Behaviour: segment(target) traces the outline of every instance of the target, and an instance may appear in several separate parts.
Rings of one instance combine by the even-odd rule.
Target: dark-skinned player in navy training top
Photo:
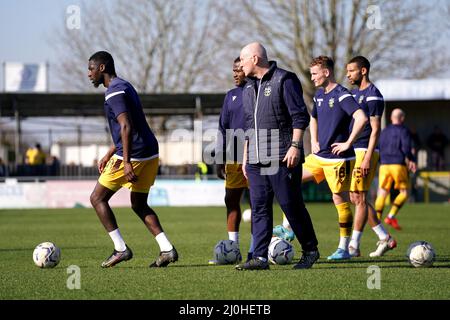
[[[379,151],[377,146],[381,128],[381,119],[384,109],[384,100],[382,94],[369,79],[370,63],[364,56],[356,56],[349,61],[347,65],[347,77],[350,84],[358,86],[351,91],[354,98],[369,117],[369,122],[365,127],[353,145],[356,156],[356,160],[351,180],[350,194],[350,198],[355,207],[355,216],[352,235],[349,246],[349,253],[352,257],[356,257],[360,256],[360,242],[365,224],[368,220],[371,227],[378,237],[377,249],[368,255],[372,257],[378,257],[384,255],[384,253],[396,247],[396,241],[386,230],[378,218],[375,210],[369,202],[367,194],[369,190],[376,172],[379,158]],[[353,120],[350,126],[353,127]]]
[[[107,153],[98,163],[98,168],[100,176],[90,198],[91,203],[104,227],[110,236],[114,244],[113,253],[100,265],[104,268],[112,267],[120,262],[130,260],[133,256],[131,249],[127,246],[119,230],[115,216],[108,203],[109,199],[122,187],[130,189],[131,207],[143,222],[155,238],[160,248],[159,257],[149,267],[165,267],[170,263],[178,260],[177,251],[168,239],[163,230],[156,214],[147,204],[149,189],[153,184],[158,171],[159,161],[158,152],[158,143],[147,122],[137,93],[130,83],[120,78],[116,74],[113,57],[108,52],[100,51],[90,56],[88,64],[88,77],[96,88],[102,85],[107,88],[105,94],[104,111],[109,123],[113,144]]]
[[[355,160],[355,155],[352,145],[367,122],[367,116],[354,99],[349,91],[334,80],[334,62],[330,57],[320,56],[312,60],[310,65],[311,79],[318,90],[313,98],[314,102],[310,124],[312,154],[306,157],[303,167],[302,182],[314,180],[317,184],[326,179],[331,191],[334,204],[337,210],[340,229],[340,239],[338,248],[332,255],[328,256],[327,260],[338,260],[349,259],[348,246],[350,238],[353,219],[350,204],[349,194],[351,175]],[[349,130],[351,120],[354,120],[353,131]]]
[[[243,146],[245,141],[244,130],[244,111],[242,101],[242,96],[243,86],[246,84],[245,75],[240,66],[240,59],[238,56],[233,63],[233,77],[236,87],[228,91],[225,97],[219,118],[218,135],[216,150],[217,173],[218,177],[225,180],[225,202],[227,213],[227,228],[229,240],[235,241],[239,246],[239,230],[241,218],[241,212],[240,201],[245,190],[248,189],[248,183],[242,171]],[[251,241],[250,249],[247,255],[247,259],[251,259],[253,250],[253,241]],[[217,260],[210,260],[208,264],[213,265],[219,264]]]
[[[245,190],[248,189],[248,182],[242,171],[242,165],[244,138],[244,111],[242,101],[242,93],[246,80],[245,74],[240,66],[240,56],[234,60],[233,67],[233,76],[236,87],[227,92],[222,108],[219,121],[219,131],[218,142],[216,148],[216,159],[220,162],[217,166],[217,173],[218,177],[225,180],[225,202],[227,209],[227,227],[229,240],[236,241],[239,245],[239,229],[241,218],[241,214],[240,201]],[[280,225],[274,228],[273,233],[278,236],[290,241],[294,239],[294,233],[290,228],[286,217],[283,213],[283,223],[287,223],[288,229]],[[254,240],[252,235],[249,249],[247,255],[247,261],[251,259],[254,251]],[[215,259],[209,261],[210,265],[219,264]]]

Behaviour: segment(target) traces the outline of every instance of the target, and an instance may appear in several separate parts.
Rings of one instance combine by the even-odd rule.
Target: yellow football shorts
[[[366,150],[355,150],[356,155],[355,166],[354,165],[351,181],[350,191],[368,191],[373,181],[376,171],[379,158],[379,152],[374,151],[371,158],[369,174],[365,177],[362,176],[361,168],[360,167],[366,153]]]
[[[127,188],[134,192],[148,193],[150,188],[154,183],[158,171],[159,163],[159,158],[157,157],[149,160],[137,161],[131,161],[132,166],[135,173],[138,178],[137,182],[134,183],[128,182],[124,176],[124,168],[123,161],[114,155],[108,162],[100,176],[98,182],[105,187],[113,191],[117,191],[122,187]]]
[[[396,164],[384,164],[380,165],[379,174],[379,187],[389,191],[394,181],[394,189],[398,190],[403,189],[409,189],[409,180],[408,171],[406,165]]]
[[[320,158],[313,154],[309,154],[305,159],[305,163],[303,165],[303,170],[306,170],[312,174],[316,183],[321,183],[325,178],[332,193],[338,193],[348,191],[350,190],[351,174],[355,161],[355,160],[326,159]]]
[[[248,188],[248,182],[245,177],[242,170],[242,165],[238,163],[230,163],[225,165],[225,174],[226,172],[225,187],[228,188],[232,189],[241,188]]]

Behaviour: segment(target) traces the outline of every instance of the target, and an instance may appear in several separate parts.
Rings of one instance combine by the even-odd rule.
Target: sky
[[[48,36],[53,29],[65,25],[67,7],[71,5],[80,5],[83,1],[73,0],[0,0],[0,63],[9,62],[40,63],[48,62],[51,66],[57,62],[57,56],[49,44]],[[34,118],[21,121],[24,132],[23,138],[25,143],[36,140],[40,142],[44,148],[48,148],[48,134],[44,134],[50,128],[54,129],[53,139],[58,140],[58,132],[63,128],[71,128],[77,124],[81,125],[84,131],[92,130],[101,132],[105,124],[97,119],[60,119]],[[3,119],[0,124],[3,130],[14,130],[14,123],[8,119]],[[0,91],[4,90],[4,74],[3,65],[0,65]],[[49,91],[58,86],[49,76]]]
[[[9,62],[41,63],[48,62],[51,64],[55,63],[56,57],[53,49],[49,46],[48,39],[48,35],[52,29],[63,24],[67,16],[66,10],[69,5],[80,5],[82,1],[76,0],[0,0],[0,63]],[[0,87],[3,92],[4,86],[3,64],[0,73]],[[50,89],[56,85],[50,80]]]
[[[7,62],[42,63],[49,62],[51,70],[58,60],[55,51],[49,43],[49,34],[59,27],[64,28],[68,17],[67,8],[71,5],[77,5],[82,7],[82,3],[90,3],[86,0],[0,0],[0,64]],[[50,76],[49,91],[58,91],[58,82]],[[4,89],[4,75],[3,64],[0,67],[0,91]],[[450,0],[429,0],[435,3],[438,8]],[[87,14],[81,10],[81,21],[85,18]],[[413,3],[421,0],[409,0]]]

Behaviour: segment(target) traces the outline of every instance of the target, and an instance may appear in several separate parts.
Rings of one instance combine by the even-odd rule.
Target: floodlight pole
[[[3,92],[6,92],[6,62],[4,62],[2,63],[3,67]]]
[[[13,105],[15,120],[15,163],[17,164],[21,164],[22,162],[20,149],[21,143],[21,124],[19,111],[16,98],[13,98]]]
[[[77,137],[78,155],[78,176],[81,176],[82,158],[82,149],[81,151],[82,145],[82,131],[81,126],[79,123],[77,126]]]
[[[50,90],[49,89],[50,84],[49,81],[49,75],[50,69],[49,71],[50,65],[48,61],[47,60],[45,64],[46,68],[46,91],[48,94]]]
[[[199,162],[203,161],[202,152],[203,148],[202,144],[202,136],[203,132],[202,125],[202,119],[203,115],[202,110],[202,101],[200,96],[196,96],[195,101],[195,110],[193,118],[193,125],[194,129],[193,136],[193,160],[196,164]]]
[[[51,155],[51,150],[53,142],[52,134],[52,130],[50,127],[48,130],[48,135],[49,151],[49,155]]]

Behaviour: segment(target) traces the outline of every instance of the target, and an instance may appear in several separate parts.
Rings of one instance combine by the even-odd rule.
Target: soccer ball
[[[247,209],[243,211],[242,216],[242,220],[245,222],[251,222],[251,209]]]
[[[406,254],[409,261],[412,266],[417,267],[432,267],[436,255],[434,249],[431,244],[425,241],[418,241],[411,244],[408,249]]]
[[[59,262],[61,257],[60,249],[54,243],[50,242],[44,242],[38,245],[37,245],[33,252],[33,260],[36,265],[41,268],[52,268],[56,266]]]
[[[220,264],[232,264],[242,260],[238,244],[237,242],[230,240],[222,240],[217,243],[214,249],[214,257],[216,261]]]
[[[293,259],[294,255],[294,249],[292,245],[287,241],[281,238],[277,237],[273,237],[269,245],[268,252],[268,258],[271,263],[275,264],[282,265],[290,263]]]

